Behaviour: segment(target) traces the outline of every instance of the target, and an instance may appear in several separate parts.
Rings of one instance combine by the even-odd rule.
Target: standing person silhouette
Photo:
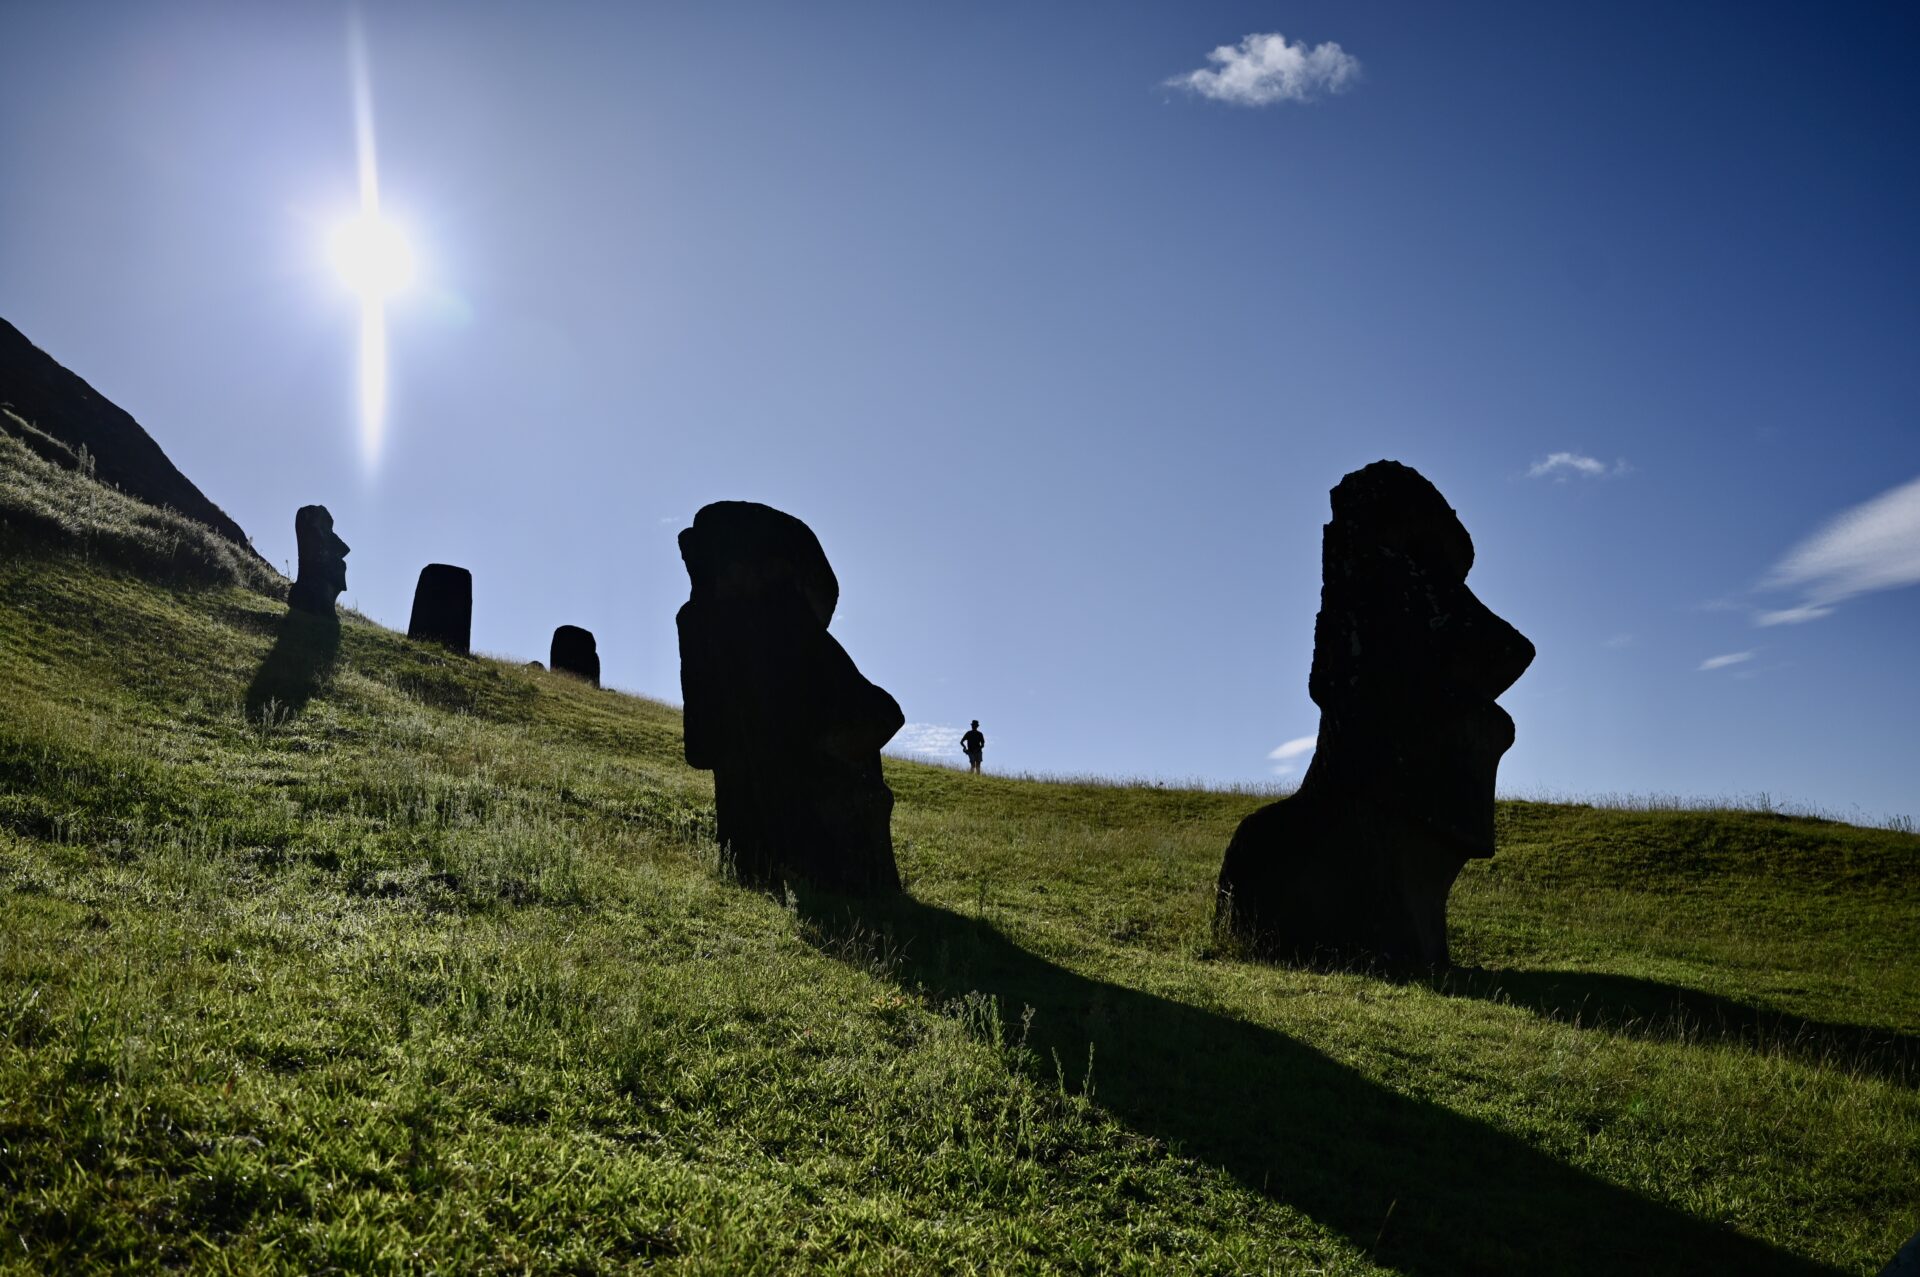
[[[986,739],[979,729],[979,720],[972,720],[971,728],[961,738],[960,744],[963,751],[969,759],[971,772],[978,775],[981,771],[982,761]]]

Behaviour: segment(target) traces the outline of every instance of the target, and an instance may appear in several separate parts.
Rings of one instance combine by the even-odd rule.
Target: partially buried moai
[[[551,642],[549,667],[555,672],[566,673],[586,680],[597,689],[600,685],[600,665],[595,638],[591,631],[574,625],[561,625],[555,629]]]
[[[289,609],[324,617],[335,617],[337,596],[346,588],[346,558],[350,551],[348,546],[334,531],[332,516],[323,505],[306,505],[296,511],[295,527],[298,556],[296,578],[288,597]]]
[[[837,580],[814,533],[798,519],[762,504],[729,501],[704,506],[678,540],[691,583],[690,598],[677,614],[684,707],[684,752],[689,765],[714,772],[717,839],[742,881],[773,886],[795,878],[832,890],[866,894],[899,890],[890,832],[892,796],[882,777],[879,750],[905,722],[895,698],[866,679],[827,629],[839,597]]]
[[[472,575],[466,568],[436,563],[423,567],[418,580],[409,621],[408,638],[435,642],[463,655],[470,653],[472,604]]]
[[[1514,741],[1514,722],[1494,700],[1522,674],[1535,655],[1532,643],[1478,600],[1464,582],[1475,557],[1471,538],[1441,494],[1417,470],[1382,460],[1346,476],[1331,492],[1333,517],[1323,532],[1323,586],[1308,691],[1322,711],[1316,753],[1298,792],[1245,818],[1228,846],[1218,883],[1218,921],[1266,957],[1432,967],[1448,963],[1445,902],[1465,861],[1494,853],[1494,785],[1499,759]]]

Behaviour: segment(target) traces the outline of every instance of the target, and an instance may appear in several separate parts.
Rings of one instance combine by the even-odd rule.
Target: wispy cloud
[[[1757,655],[1757,651],[1751,650],[1741,652],[1718,655],[1707,658],[1697,667],[1701,671],[1708,671],[1720,669],[1750,661]]]
[[[935,760],[958,761],[963,757],[958,742],[965,729],[941,724],[909,722],[905,724],[887,745],[888,752]]]
[[[1295,738],[1287,741],[1270,751],[1268,759],[1278,764],[1271,769],[1274,775],[1288,775],[1297,769],[1296,760],[1313,751],[1317,745],[1317,735]]]
[[[1305,42],[1291,43],[1280,33],[1248,34],[1237,46],[1221,45],[1206,55],[1213,68],[1203,67],[1165,81],[1165,85],[1191,91],[1209,99],[1244,106],[1263,106],[1279,102],[1306,102],[1324,94],[1342,93],[1359,80],[1362,65],[1336,43],[1328,42],[1309,47]]]
[[[1637,642],[1636,636],[1631,633],[1618,633],[1605,640],[1603,646],[1610,649],[1623,649],[1635,646]]]
[[[1625,460],[1618,460],[1611,465],[1596,458],[1572,452],[1554,452],[1532,465],[1527,472],[1530,478],[1552,477],[1558,482],[1565,482],[1571,477],[1592,478],[1611,478],[1630,473],[1631,467]]]
[[[1828,606],[1801,605],[1796,607],[1755,613],[1755,623],[1760,626],[1767,627],[1784,624],[1797,624],[1819,619],[1832,614],[1835,608]]]
[[[1920,583],[1920,477],[1837,515],[1786,555],[1762,582],[1762,589],[1800,591],[1804,597],[1798,605],[1757,613],[1755,623],[1762,626],[1803,623],[1831,615],[1837,604],[1861,595]]]

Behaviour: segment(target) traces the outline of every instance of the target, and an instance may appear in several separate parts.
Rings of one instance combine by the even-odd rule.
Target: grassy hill
[[[283,622],[283,606],[238,575],[154,580],[142,532],[94,554],[0,533],[0,1271],[191,1266],[219,1271],[736,1272],[1818,1273],[1875,1271],[1920,1220],[1920,837],[1775,814],[1502,803],[1499,858],[1469,867],[1453,897],[1456,973],[1423,982],[1261,967],[1215,947],[1209,888],[1231,828],[1264,799],[1246,794],[1020,781],[889,762],[906,898],[882,905],[742,891],[718,872],[708,779],[681,763],[675,710],[502,661],[455,658],[348,615],[338,630]]]

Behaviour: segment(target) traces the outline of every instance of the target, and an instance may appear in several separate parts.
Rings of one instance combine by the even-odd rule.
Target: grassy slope
[[[95,479],[95,460],[82,448],[76,451],[7,408],[0,407],[0,545],[14,551],[29,545],[76,550],[88,561],[134,569],[152,579],[187,584],[240,584],[267,592],[284,589],[284,583],[263,561],[205,525],[169,509],[157,508]]]
[[[1265,968],[1213,949],[1208,886],[1233,823],[1262,800],[1244,795],[1018,782],[890,762],[907,899],[880,907],[746,893],[716,872],[708,780],[680,763],[675,711],[505,663],[445,657],[362,621],[284,629],[279,604],[236,588],[171,589],[0,542],[0,1269],[184,1264],[239,1269],[582,1271],[652,1265],[688,1271],[1761,1272],[1874,1271],[1913,1226],[1920,1173],[1920,960],[1913,945],[1920,838],[1762,813],[1656,813],[1505,803],[1500,858],[1469,868],[1454,896],[1457,974],[1432,984]]]

